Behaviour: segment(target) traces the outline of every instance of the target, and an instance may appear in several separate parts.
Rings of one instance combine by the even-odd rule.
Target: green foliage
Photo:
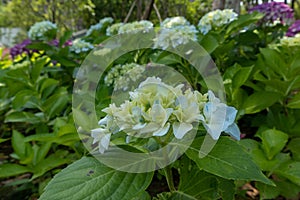
[[[84,198],[93,199],[132,199],[144,191],[149,185],[153,176],[153,172],[147,173],[140,173],[134,174],[118,171],[107,167],[94,158],[83,157],[63,170],[52,179],[46,188],[46,192],[41,196],[40,200],[53,199],[63,199],[70,198],[79,200]],[[83,191],[78,193],[78,190]]]

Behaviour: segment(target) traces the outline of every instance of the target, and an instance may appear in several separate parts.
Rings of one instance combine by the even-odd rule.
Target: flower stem
[[[168,186],[170,191],[172,192],[176,191],[173,180],[172,172],[172,168],[170,166],[166,166],[164,169],[165,176],[167,181]]]

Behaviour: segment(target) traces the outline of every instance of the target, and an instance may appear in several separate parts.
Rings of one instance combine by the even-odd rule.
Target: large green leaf
[[[290,158],[289,154],[284,153],[280,153],[275,156],[272,160],[269,160],[266,155],[266,154],[261,147],[261,144],[254,140],[250,139],[244,139],[242,140],[238,143],[244,147],[244,148],[250,155],[254,161],[260,168],[261,170],[269,172],[273,171],[278,168],[281,164],[290,160]]]
[[[107,167],[94,158],[88,157],[83,157],[83,158],[75,162],[64,169],[53,178],[45,188],[45,192],[41,195],[40,200],[48,200],[46,199],[57,200],[63,199],[82,200],[84,199],[89,200],[112,199],[120,199],[129,200],[134,198],[146,189],[152,180],[153,172],[149,173],[137,173],[137,174],[121,172]]]
[[[250,156],[244,151],[242,147],[232,140],[227,137],[221,137],[211,151],[205,157],[201,158],[199,156],[199,150],[201,145],[203,141],[203,137],[196,139],[192,145],[187,151],[186,153],[189,158],[196,162],[197,166],[202,169],[208,172],[227,179],[236,180],[254,180],[262,182],[268,184],[273,185],[273,183],[266,177],[264,175],[256,164],[252,160]]]
[[[300,186],[300,162],[292,161],[282,164],[275,172],[285,177],[291,181],[299,186]]]
[[[278,130],[273,129],[269,129],[264,131],[258,135],[261,138],[262,142],[262,147],[264,150],[269,160],[270,160],[281,151],[284,147],[288,140],[288,135]]]
[[[200,170],[195,166],[190,170],[186,172],[184,172],[184,171],[180,173],[180,182],[178,190],[181,192],[193,197],[196,199],[217,199],[218,195],[218,183],[216,177],[213,175]]]
[[[274,104],[274,103],[280,99],[281,95],[277,93],[273,92],[264,91],[260,91],[254,93],[247,98],[243,105],[243,109],[244,109],[246,114],[251,114],[259,112]]]

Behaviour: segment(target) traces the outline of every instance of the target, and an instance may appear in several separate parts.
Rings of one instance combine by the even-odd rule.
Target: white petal
[[[223,131],[226,133],[227,133],[237,140],[240,140],[240,131],[238,127],[234,122],[233,124],[232,124],[225,130]]]
[[[164,127],[158,130],[153,133],[153,136],[165,136],[163,135],[167,134],[168,131],[170,127],[170,123],[167,123]]]
[[[108,149],[110,141],[110,138],[111,134],[105,134],[101,139],[101,141],[99,143],[99,151],[100,153],[104,153],[104,151]]]
[[[186,133],[192,129],[193,128],[192,124],[184,123],[175,122],[174,124],[173,122],[173,132],[176,138],[178,139],[182,139]]]

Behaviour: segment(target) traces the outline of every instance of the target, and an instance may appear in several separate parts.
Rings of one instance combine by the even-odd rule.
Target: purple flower
[[[22,43],[21,43],[14,46],[10,49],[10,54],[12,57],[13,58],[18,55],[20,55],[25,52],[25,53],[29,53],[29,49],[26,48],[27,45],[31,44],[31,40],[29,39],[24,40]]]
[[[288,29],[287,33],[286,34],[287,37],[293,37],[298,33],[300,32],[300,20],[296,20]]]
[[[50,41],[48,44],[52,46],[58,47],[59,45],[59,40],[57,39],[53,39],[55,40]]]
[[[255,11],[263,13],[265,15],[261,22],[264,23],[269,23],[273,24],[275,22],[279,20],[281,24],[286,25],[286,24],[290,24],[294,17],[294,13],[293,9],[288,6],[287,4],[280,2],[271,2],[267,3],[264,3],[256,6],[248,10],[251,13]]]
[[[57,39],[55,39],[51,41],[47,44],[57,47],[59,46],[59,40]],[[67,46],[71,46],[72,45],[72,41],[71,40],[67,40],[64,44],[63,47]]]

